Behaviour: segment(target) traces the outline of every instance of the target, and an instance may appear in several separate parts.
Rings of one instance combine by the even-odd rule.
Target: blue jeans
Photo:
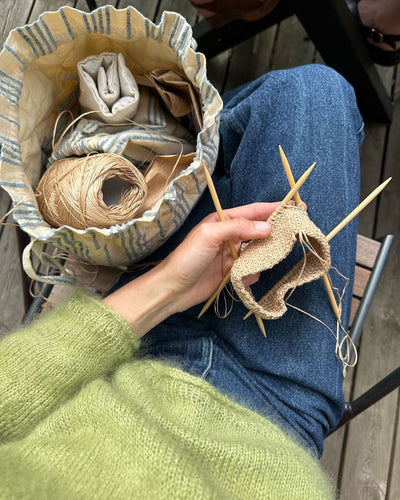
[[[226,95],[222,114],[220,155],[214,179],[223,208],[259,201],[280,201],[289,189],[278,151],[278,143],[283,146],[296,180],[313,161],[318,165],[300,191],[302,199],[307,203],[309,216],[326,235],[358,204],[359,188],[359,147],[363,137],[363,126],[352,88],[338,73],[324,66],[312,65],[271,73]],[[201,319],[197,319],[201,305],[169,318],[145,336],[140,355],[159,359],[176,364],[192,374],[202,377],[230,398],[275,422],[313,454],[321,456],[323,448],[323,438],[339,423],[344,407],[342,387],[342,364],[335,356],[335,338],[328,329],[307,315],[291,308],[280,319],[265,322],[267,338],[263,337],[253,317],[243,320],[247,309],[238,301],[227,319],[219,319],[211,307]],[[322,280],[298,288],[289,301],[335,329],[336,322]],[[331,241],[332,264],[352,280],[354,271],[357,225],[355,219]],[[209,194],[205,193],[182,228],[161,248],[147,259],[151,261],[161,259],[177,246],[191,228],[214,209]],[[302,255],[298,248],[274,271],[262,274],[259,283],[251,288],[256,296],[262,296]],[[352,282],[343,301],[342,321],[347,326],[350,310]],[[333,283],[341,288],[345,282],[333,273]],[[134,277],[131,273],[118,284]]]

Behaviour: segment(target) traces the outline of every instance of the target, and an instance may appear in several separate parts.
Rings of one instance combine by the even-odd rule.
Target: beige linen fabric
[[[98,119],[107,123],[120,123],[127,119],[133,119],[136,113],[139,103],[139,91],[138,86],[134,77],[125,63],[123,54],[110,53],[106,52],[101,54],[88,56],[83,60],[78,62],[78,69],[80,93],[79,100],[82,112],[93,111],[98,111],[90,115],[92,119]]]

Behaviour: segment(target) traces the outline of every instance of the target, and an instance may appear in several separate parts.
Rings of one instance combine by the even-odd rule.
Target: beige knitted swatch
[[[264,319],[276,319],[280,317],[286,312],[285,295],[288,291],[319,278],[326,274],[330,267],[330,250],[329,245],[324,235],[309,218],[307,213],[302,206],[285,205],[278,208],[269,218],[272,228],[270,235],[266,238],[259,240],[253,240],[244,247],[239,257],[234,263],[231,272],[231,281],[236,292],[246,307]],[[288,256],[297,240],[313,250],[306,254],[306,258],[298,263],[281,279],[275,284],[261,300],[257,303],[250,288],[243,285],[242,280],[245,276],[258,273],[272,268]]]

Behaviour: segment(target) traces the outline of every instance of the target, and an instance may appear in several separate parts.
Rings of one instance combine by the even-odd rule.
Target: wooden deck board
[[[385,177],[394,174],[394,179],[379,201],[374,202],[360,215],[359,232],[369,237],[392,233],[397,237],[376,298],[370,312],[361,342],[359,366],[349,374],[345,384],[346,396],[357,395],[400,363],[400,320],[398,311],[400,291],[400,183],[398,169],[400,154],[398,139],[400,132],[400,102],[395,108],[393,124],[389,126],[370,122],[365,124],[365,139],[361,149],[361,192],[364,197]],[[334,482],[338,482],[342,499],[367,498],[386,498],[392,500],[400,499],[400,479],[397,471],[400,453],[399,396],[397,391],[354,420],[348,427],[342,429],[327,439],[322,464]],[[209,78],[221,93],[255,78],[272,69],[280,69],[313,62],[323,62],[304,30],[294,16],[207,62]],[[3,259],[0,269],[0,278],[5,285],[0,295],[1,313],[0,332],[17,326],[22,318],[22,293],[14,227],[0,227],[0,248]],[[0,12],[0,40],[2,44],[11,29],[36,18],[41,12],[58,8],[62,4],[57,0],[29,0],[25,1],[3,0]],[[197,20],[196,12],[187,0],[112,0],[99,0],[98,5],[110,4],[123,8],[132,4],[149,18],[159,20],[162,10],[178,10],[193,24]],[[378,68],[387,90],[393,89],[396,101],[400,92],[400,78],[394,68]],[[0,215],[5,214],[9,205],[8,194],[0,192]],[[62,5],[72,5],[82,10],[87,10],[86,0],[64,0]]]
[[[18,327],[23,319],[24,313],[24,295],[23,284],[21,276],[21,267],[18,249],[16,227],[12,226],[5,226],[0,241],[0,254],[2,258],[2,264],[0,268],[0,278],[2,285],[0,289],[0,302],[1,306],[0,323],[0,338],[6,333]],[[8,217],[7,222],[12,223],[12,218]]]

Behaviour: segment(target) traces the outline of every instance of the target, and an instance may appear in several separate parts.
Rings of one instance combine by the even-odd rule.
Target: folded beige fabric
[[[270,235],[266,238],[259,240],[253,240],[244,247],[239,257],[234,263],[231,272],[231,280],[235,290],[246,307],[264,319],[276,319],[282,316],[286,311],[285,296],[287,292],[301,285],[317,279],[327,273],[330,267],[330,249],[329,244],[322,232],[310,219],[306,211],[300,206],[280,206],[269,218],[272,228]],[[306,258],[294,266],[279,282],[275,284],[261,300],[257,303],[249,287],[243,285],[242,280],[245,276],[258,273],[272,268],[288,256],[297,240],[304,244],[304,248],[311,250],[307,253]]]
[[[105,52],[98,55],[91,55],[77,63],[78,69],[80,89],[80,94],[79,101],[83,112],[92,111],[98,112],[90,115],[90,119],[97,119],[109,123],[124,123],[135,116],[139,103],[139,93],[138,86],[134,77],[126,65],[123,54]]]
[[[161,69],[162,70],[155,70],[150,73],[150,77],[157,91],[167,108],[174,117],[182,117],[186,115],[190,116],[192,120],[194,130],[198,133],[201,129],[203,125],[202,120],[201,104],[198,91],[186,77],[177,71]]]

